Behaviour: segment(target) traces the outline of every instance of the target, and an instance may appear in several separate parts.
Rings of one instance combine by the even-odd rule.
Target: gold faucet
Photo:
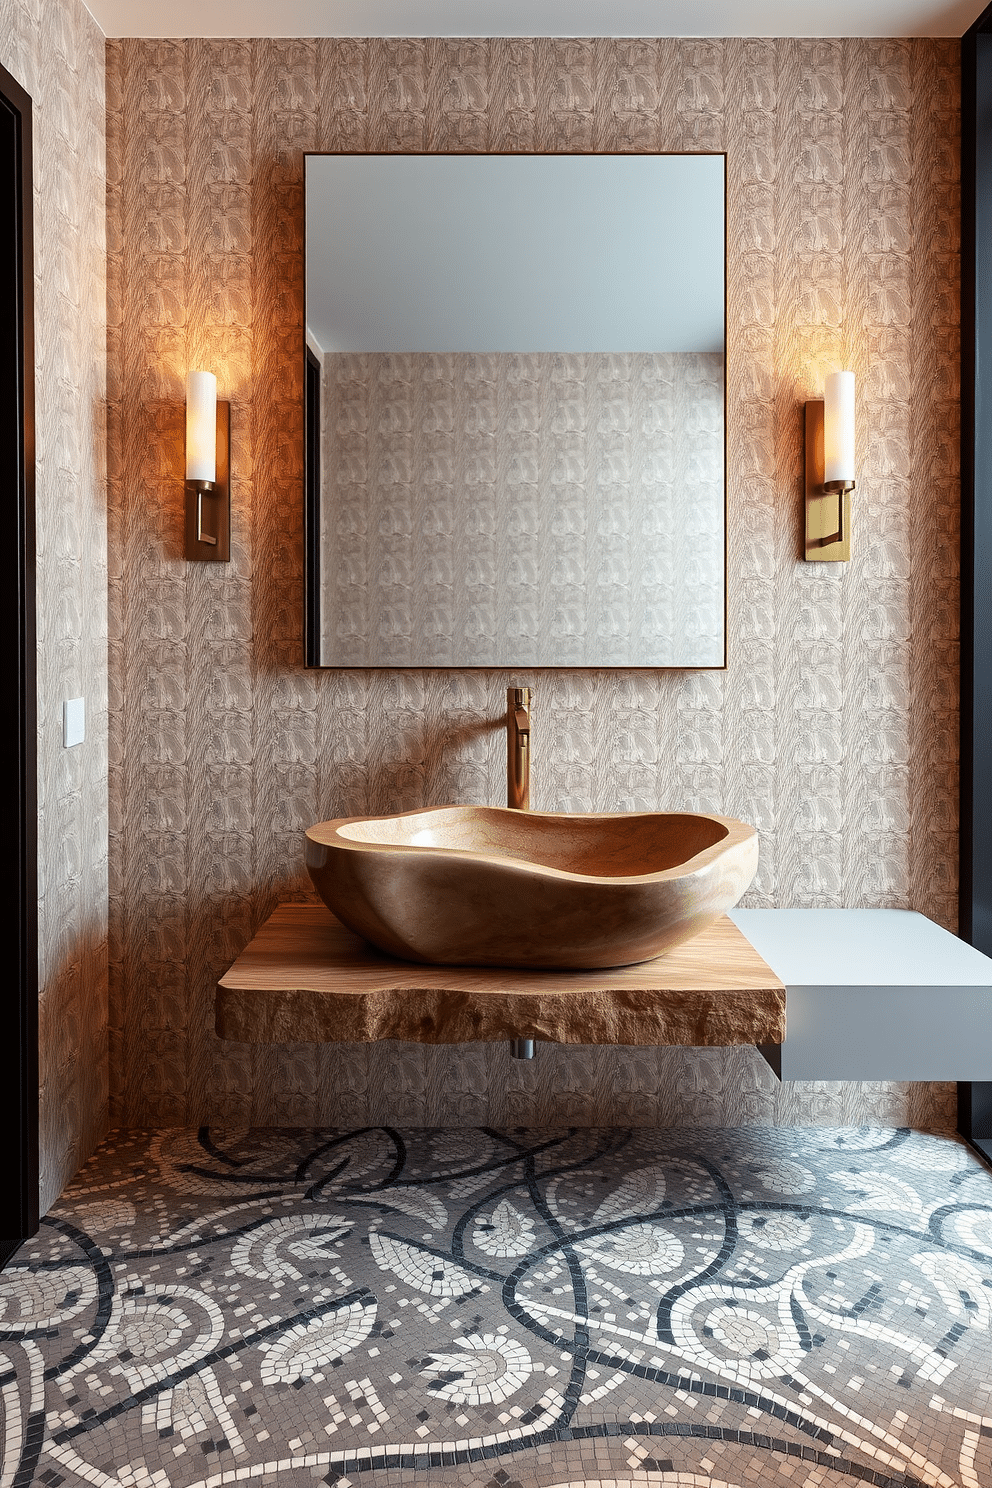
[[[532,689],[528,687],[512,687],[507,690],[507,804],[511,809],[530,810],[530,751]]]
[[[512,687],[507,689],[507,804],[511,809],[530,810],[530,749],[532,689],[528,687]],[[535,1041],[531,1038],[515,1038],[510,1041],[510,1054],[515,1059],[532,1060],[535,1055]]]

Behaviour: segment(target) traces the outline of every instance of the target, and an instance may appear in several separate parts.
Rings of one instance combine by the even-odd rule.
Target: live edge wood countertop
[[[285,904],[276,909],[218,984],[215,1030],[224,1039],[246,1042],[368,1042],[388,1039],[430,1043],[454,1043],[524,1038],[585,1044],[714,1046],[780,1044],[785,1038],[785,987],[736,926],[725,916],[701,934],[655,960],[609,970],[561,971],[419,965],[394,959],[363,942],[319,904]]]

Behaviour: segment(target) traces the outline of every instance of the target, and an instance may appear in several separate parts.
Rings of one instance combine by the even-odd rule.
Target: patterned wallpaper
[[[105,489],[105,212],[104,45],[102,34],[80,0],[0,0],[0,60],[33,98],[35,280],[40,1022],[40,1185],[42,1210],[47,1209],[104,1133],[107,1110],[107,547]],[[62,700],[80,696],[86,698],[86,741],[70,750],[62,748]]]
[[[777,1089],[755,1053],[542,1048],[533,1064],[511,1062],[504,1047],[256,1047],[219,1042],[213,1033],[213,983],[278,900],[308,897],[300,833],[314,819],[457,799],[500,801],[504,783],[499,720],[510,681],[537,687],[534,805],[542,809],[704,808],[739,816],[760,828],[762,860],[749,905],[905,905],[954,924],[956,851],[958,280],[958,46],[953,41],[847,41],[229,41],[111,42],[108,52],[112,769],[112,1056],[114,1112],[126,1122],[580,1122],[902,1122],[939,1127],[954,1120],[951,1086],[795,1085]],[[301,666],[302,152],[329,149],[724,150],[729,153],[729,668],[725,671],[305,671]],[[859,373],[860,474],[851,564],[801,562],[802,400],[820,392],[825,371],[846,363]],[[189,365],[212,365],[233,405],[234,559],[228,567],[182,562],[182,378]]]
[[[724,662],[724,358],[719,352],[615,354],[331,353],[322,358],[321,661],[336,666],[555,665],[723,666]]]

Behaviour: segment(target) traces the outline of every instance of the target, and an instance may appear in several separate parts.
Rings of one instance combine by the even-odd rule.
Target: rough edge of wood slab
[[[289,903],[278,907],[218,984],[215,1027],[222,1038],[243,1042],[372,1042],[387,1039],[432,1043],[454,1043],[525,1038],[579,1044],[719,1046],[781,1043],[785,1037],[785,987],[731,921],[724,917],[702,934],[655,961],[610,970],[554,972],[482,967],[423,966],[396,961],[362,942],[320,905]]]

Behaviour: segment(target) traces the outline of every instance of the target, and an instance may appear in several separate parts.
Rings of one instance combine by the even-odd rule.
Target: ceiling
[[[938,36],[959,37],[986,6],[984,0],[820,0],[84,0],[107,37],[514,36]]]

